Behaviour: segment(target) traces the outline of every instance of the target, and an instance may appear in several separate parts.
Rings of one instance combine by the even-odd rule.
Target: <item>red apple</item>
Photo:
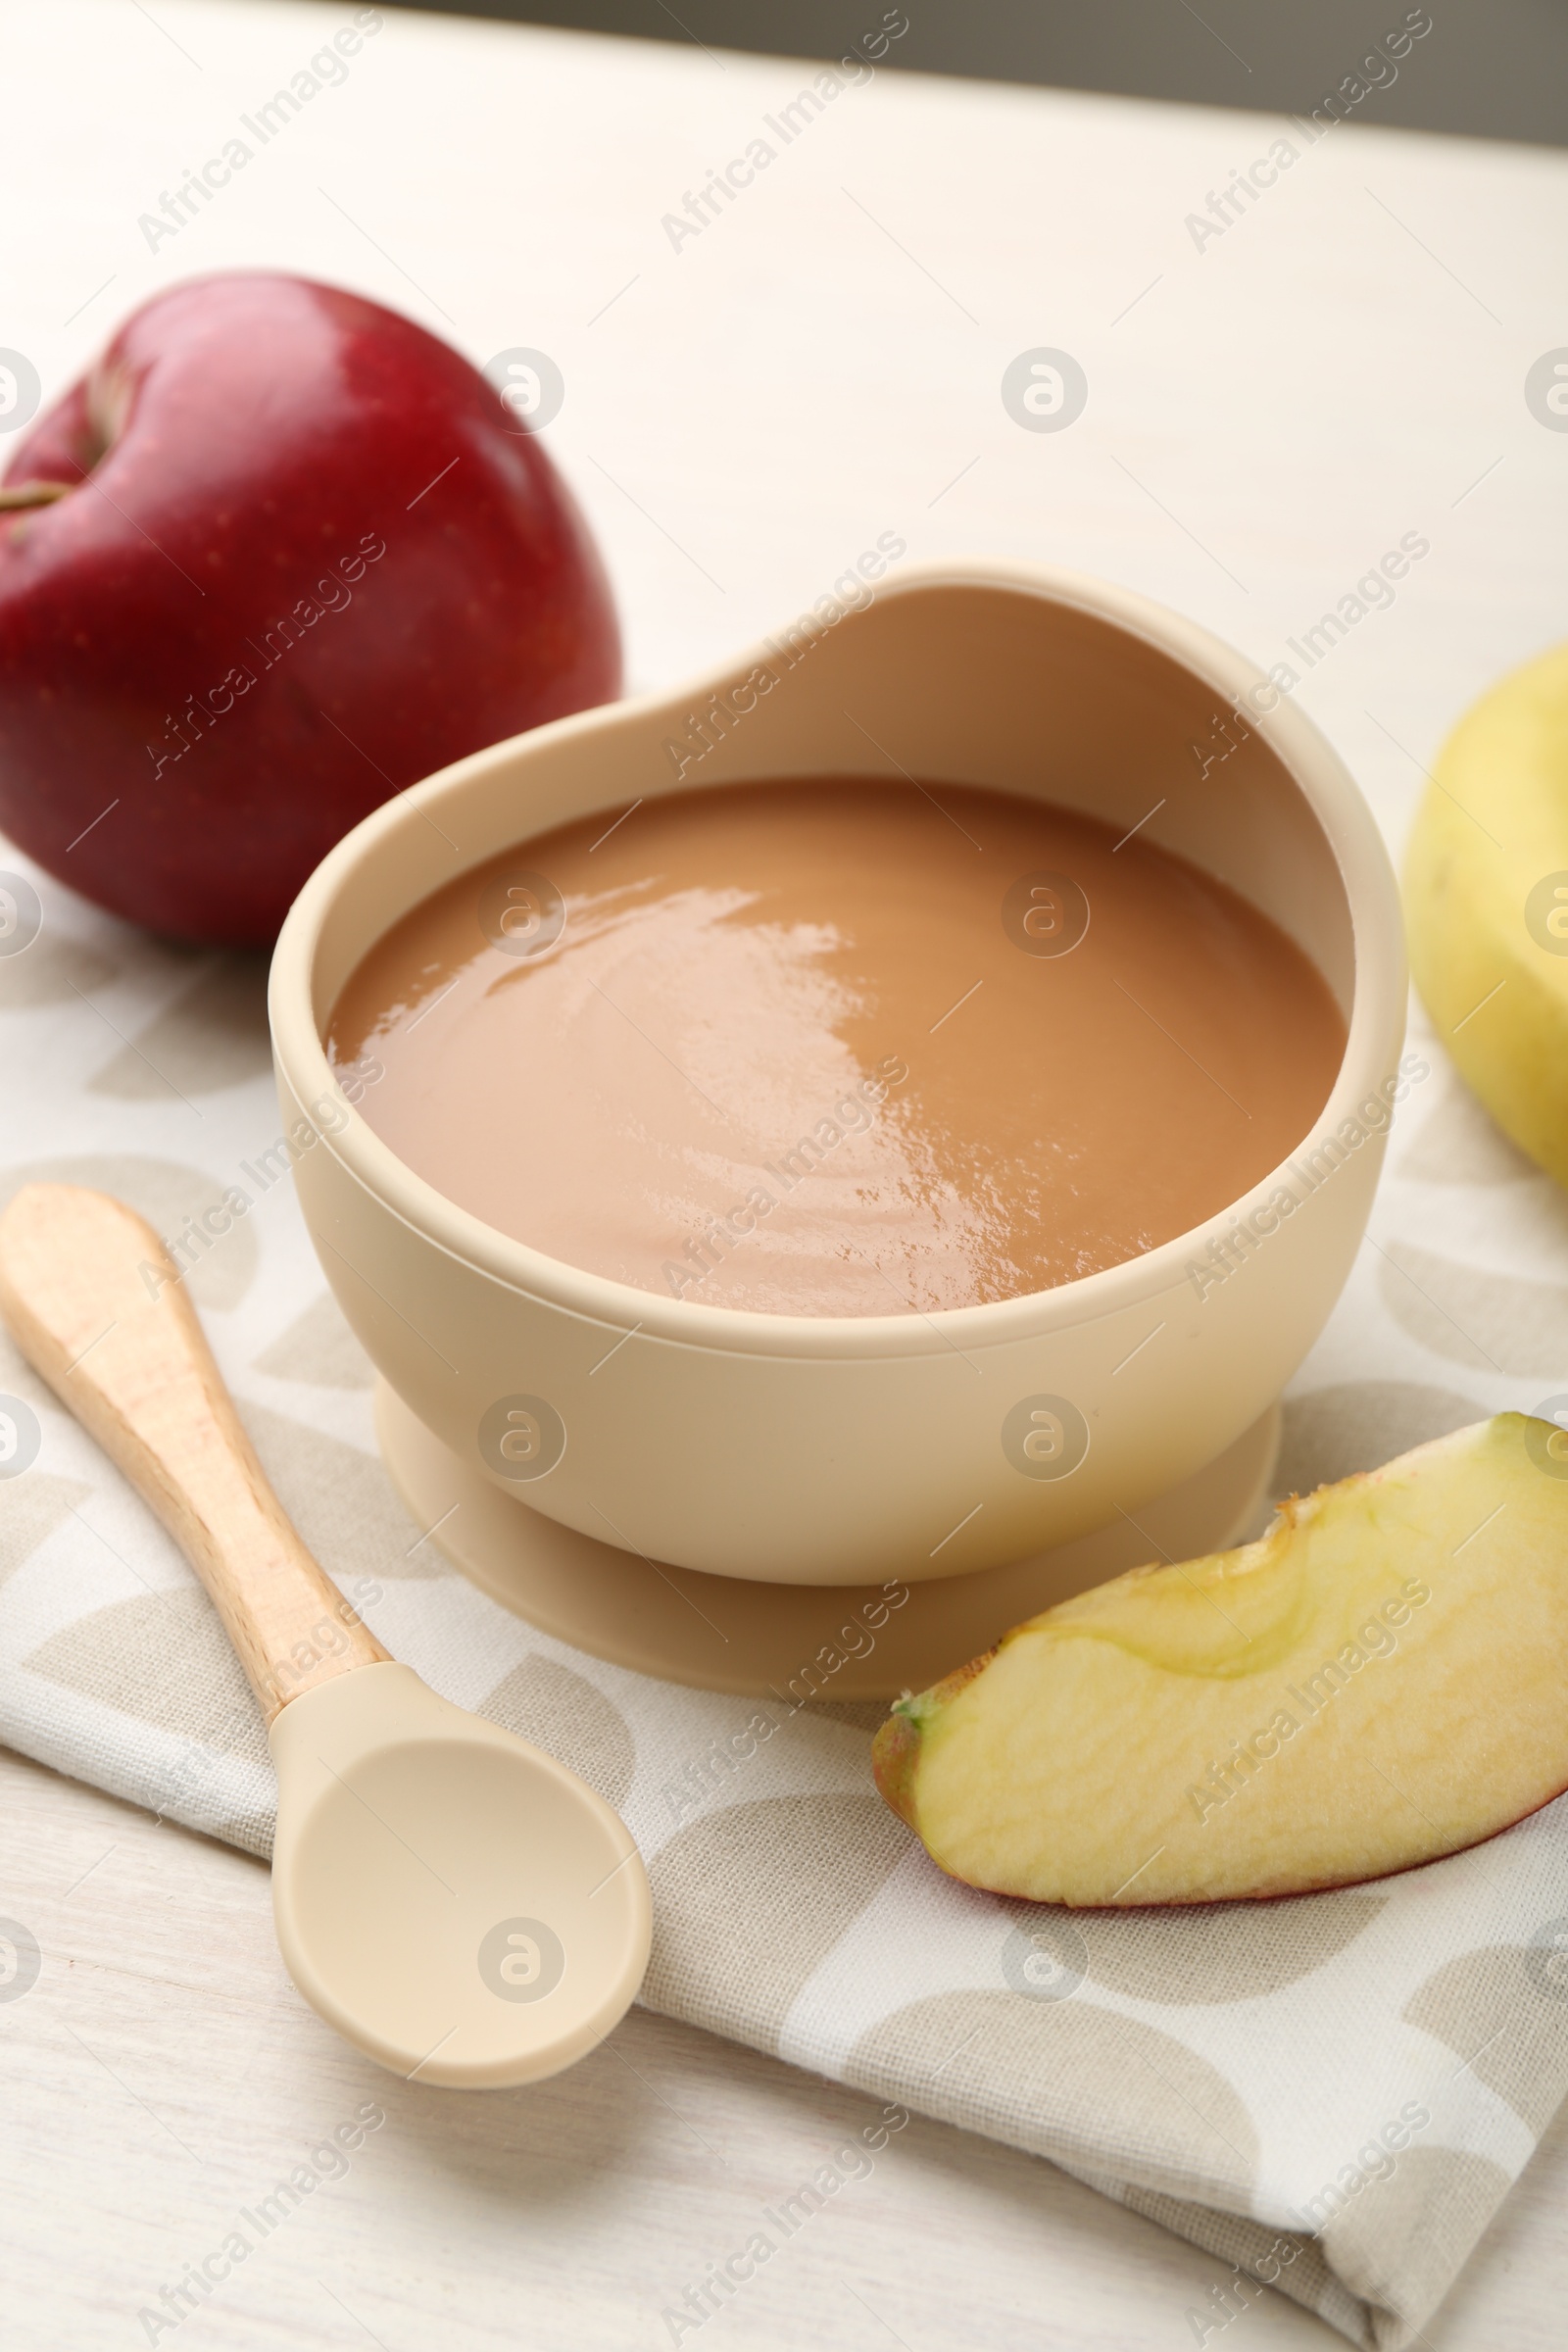
[[[0,828],[50,870],[106,906],[163,933],[226,944],[269,942],[309,871],[345,831],[389,795],[466,753],[617,693],[620,642],[606,577],[586,526],[541,446],[466,359],[413,322],[360,296],[279,273],[228,273],[179,284],[132,315],[89,373],[24,436],[7,468],[6,485],[69,484],[55,500],[0,514]]]

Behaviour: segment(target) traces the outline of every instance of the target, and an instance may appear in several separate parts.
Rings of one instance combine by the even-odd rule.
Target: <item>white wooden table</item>
[[[518,346],[549,352],[566,384],[549,438],[603,539],[625,611],[634,682],[667,681],[806,609],[883,531],[922,558],[962,550],[1037,557],[1116,574],[1274,662],[1407,531],[1431,540],[1392,609],[1369,612],[1298,687],[1397,836],[1446,724],[1496,671],[1560,632],[1568,440],[1533,419],[1521,390],[1529,363],[1568,337],[1568,162],[1553,155],[1342,129],[1317,142],[1265,120],[879,74],[770,131],[816,68],[389,13],[350,62],[178,236],[150,245],[137,221],[351,22],[352,9],[197,0],[0,0],[10,103],[0,164],[8,240],[1,336],[59,389],[127,308],[174,277],[225,265],[281,265],[365,287],[485,360]],[[860,2097],[640,2012],[576,2073],[534,2091],[468,2097],[400,2086],[340,2047],[294,1996],[272,1947],[266,1874],[253,1863],[11,1757],[0,1757],[0,1903],[70,1963],[0,2013],[1,2330],[21,2346],[383,2346],[658,2347],[672,2340],[661,2315],[867,2106]],[[1039,2163],[918,2120],[864,2181],[709,2324],[732,2346],[1165,2346],[1188,2343],[1219,2266]],[[1568,2277],[1568,2124],[1549,2137],[1429,2334],[1439,2352],[1556,2345]],[[386,2122],[174,2329],[137,2323],[289,2170],[370,2100]],[[1041,347],[1070,352],[1088,376],[1088,407],[1065,431],[1022,430],[1002,402],[1005,367]],[[674,238],[662,220],[760,136],[774,157],[698,234]],[[1187,220],[1285,134],[1298,155],[1220,235],[1198,238]],[[1256,2349],[1332,2340],[1316,2321],[1270,2297],[1239,2324]]]

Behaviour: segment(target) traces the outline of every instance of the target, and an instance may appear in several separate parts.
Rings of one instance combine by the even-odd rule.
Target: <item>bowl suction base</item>
[[[1213,1462],[1129,1518],[1029,1559],[962,1576],[907,1585],[907,1600],[889,1611],[881,1585],[830,1587],[753,1582],[657,1564],[562,1525],[509,1495],[446,1447],[384,1382],[377,1381],[374,1409],[380,1451],[396,1489],[431,1544],[487,1594],[540,1629],[589,1653],[650,1675],[704,1689],[796,1701],[887,1699],[930,1684],[990,1646],[1003,1633],[1036,1613],[1160,1555],[1179,1561],[1230,1546],[1253,1532],[1268,1494],[1281,1432],[1277,1401]]]

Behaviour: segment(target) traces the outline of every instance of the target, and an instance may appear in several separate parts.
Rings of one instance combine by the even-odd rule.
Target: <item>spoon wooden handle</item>
[[[308,1551],[272,1493],[240,1422],[180,1279],[152,1228],[122,1203],[94,1190],[35,1182],[21,1189],[0,1218],[0,1311],[25,1356],[143,1496],[192,1563],[213,1600],[269,1723],[300,1690],[390,1656]]]

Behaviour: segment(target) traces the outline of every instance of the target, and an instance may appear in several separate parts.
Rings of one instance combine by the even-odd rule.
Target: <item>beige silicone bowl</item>
[[[1391,1080],[1402,1043],[1406,978],[1396,885],[1368,809],[1326,740],[1251,665],[1200,629],[1122,589],[1042,567],[990,564],[903,570],[858,609],[759,649],[687,690],[593,710],[478,754],[384,805],[335,848],[300,893],[275,951],[270,1002],[278,1080],[297,1144],[298,1196],[332,1289],[385,1382],[459,1461],[541,1514],[646,1558],[736,1578],[820,1587],[958,1577],[1065,1544],[1186,1482],[1264,1415],[1324,1324],[1360,1243],[1382,1155],[1382,1133],[1325,1148]],[[1047,1293],[942,1313],[822,1319],[740,1312],[640,1291],[564,1264],[493,1230],[436,1192],[397,1158],[337,1089],[319,1042],[341,985],[369,945],[421,897],[538,830],[677,789],[808,773],[899,774],[1048,797],[1176,851],[1251,899],[1313,956],[1348,1016],[1348,1048],[1331,1100],[1293,1175],[1272,1175],[1208,1226],[1139,1258]],[[1192,1269],[1256,1211],[1224,1278]],[[701,720],[712,747],[678,773],[671,741],[696,749]],[[524,1435],[510,1463],[494,1446],[510,1412]],[[1284,1181],[1301,1200],[1287,1220],[1268,1204]]]

